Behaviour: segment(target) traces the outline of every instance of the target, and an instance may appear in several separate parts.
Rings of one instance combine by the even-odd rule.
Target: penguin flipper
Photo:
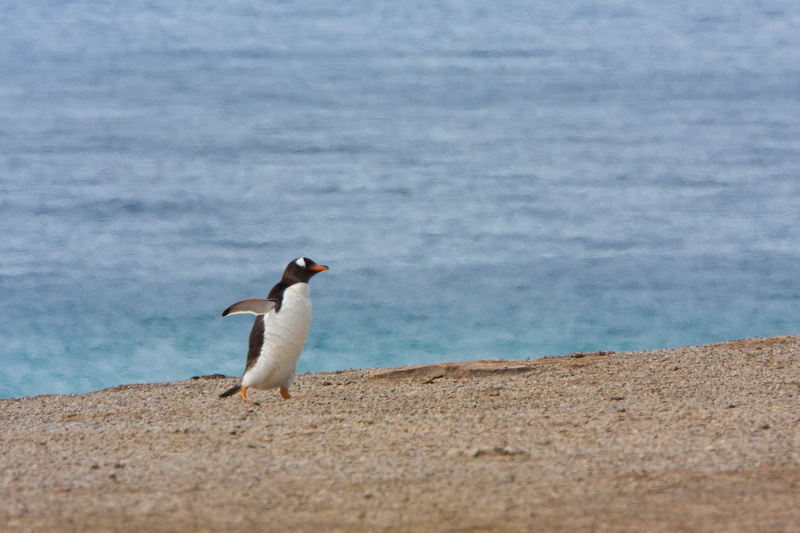
[[[257,315],[262,315],[267,313],[276,306],[277,302],[274,300],[250,298],[240,301],[228,307],[222,314],[223,317],[232,314],[245,313],[249,313]]]

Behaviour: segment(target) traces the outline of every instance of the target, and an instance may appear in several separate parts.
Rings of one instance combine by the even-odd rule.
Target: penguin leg
[[[284,383],[280,387],[280,393],[283,398],[287,400],[292,398],[289,392],[290,388],[294,382],[296,377],[296,364],[293,368],[291,373]]]
[[[242,385],[240,390],[239,392],[244,402],[249,402],[251,401],[247,398],[246,394],[248,387],[243,385]]]

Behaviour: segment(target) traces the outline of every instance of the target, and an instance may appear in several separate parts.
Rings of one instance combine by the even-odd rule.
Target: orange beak
[[[312,270],[317,271],[324,271],[328,270],[328,267],[323,265],[315,265],[309,268]]]

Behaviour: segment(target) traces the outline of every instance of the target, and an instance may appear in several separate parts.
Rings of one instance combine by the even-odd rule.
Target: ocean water
[[[0,397],[84,392],[125,383],[177,380],[210,373],[237,375],[243,371],[251,316],[220,317],[227,305],[247,297],[264,297],[290,260],[304,255],[331,268],[311,281],[315,317],[298,370],[302,372],[485,358],[529,358],[583,351],[649,349],[800,332],[800,3],[785,1],[568,0],[560,2],[283,2],[255,1],[138,2],[38,1],[5,3],[0,14]]]

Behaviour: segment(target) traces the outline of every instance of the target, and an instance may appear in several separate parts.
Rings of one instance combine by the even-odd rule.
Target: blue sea
[[[311,281],[315,318],[297,371],[309,372],[487,358],[519,359],[597,350],[637,350],[708,343],[738,338],[800,333],[800,3],[786,0],[625,0],[384,2],[251,0],[168,2],[34,0],[4,3],[0,17],[0,397],[85,392],[126,383],[180,380],[213,372],[239,376],[244,367],[251,316],[220,317],[227,305],[246,297],[265,297],[289,261],[303,255],[331,268]]]

